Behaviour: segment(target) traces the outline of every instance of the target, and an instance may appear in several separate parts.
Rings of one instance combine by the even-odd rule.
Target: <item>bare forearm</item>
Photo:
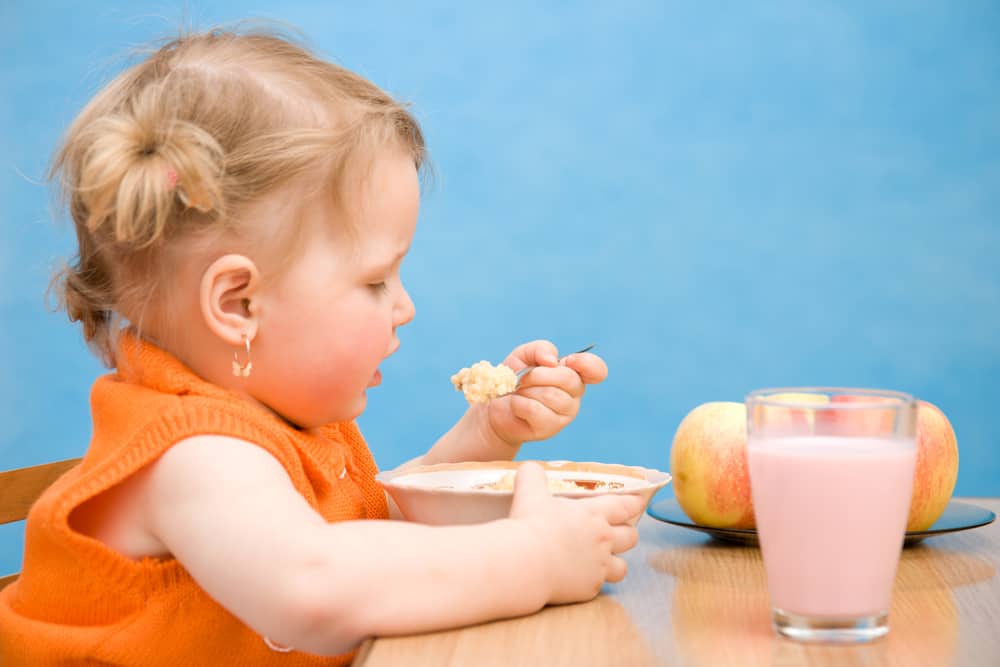
[[[490,428],[485,405],[479,404],[470,407],[459,421],[446,433],[442,436],[426,454],[404,465],[443,463],[450,462],[504,460],[512,460],[519,451],[521,443],[508,443],[496,436]]]
[[[345,652],[369,635],[419,631],[532,612],[548,600],[552,573],[542,568],[553,559],[540,535],[525,520],[505,520],[473,526],[436,528],[394,521],[326,522],[291,484],[283,467],[259,446],[220,436],[195,436],[173,446],[150,470],[137,504],[144,509],[145,529],[173,555],[207,594],[261,635],[304,651],[329,655]]]
[[[351,618],[352,633],[357,642],[365,637],[416,633],[531,613],[541,608],[548,599],[547,582],[538,545],[529,529],[509,518],[488,525],[433,527],[396,522],[370,521],[331,524],[327,538],[330,542],[316,589],[329,591],[331,605]],[[345,550],[347,544],[360,546]]]

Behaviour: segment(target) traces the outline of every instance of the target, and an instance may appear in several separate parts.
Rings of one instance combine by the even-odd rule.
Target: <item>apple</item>
[[[938,406],[920,399],[917,411],[917,456],[912,496],[906,531],[925,531],[941,516],[951,498],[957,478],[958,466],[958,451],[956,435],[950,422]],[[842,414],[840,431],[855,435],[878,435],[892,431],[895,411],[887,409],[882,411],[868,410],[862,413],[853,413],[846,411]],[[891,401],[877,397],[856,395],[837,395],[831,400],[836,403]],[[844,431],[844,424],[850,427]]]
[[[680,507],[691,520],[701,525],[722,528],[755,528],[746,453],[746,409],[742,403],[720,401],[705,403],[691,410],[680,423],[674,436],[670,456],[670,469],[675,496]],[[906,531],[926,530],[941,516],[953,493],[958,471],[958,450],[956,436],[948,419],[938,407],[926,401],[919,401],[917,416],[917,456],[913,491]],[[836,420],[817,424],[817,430],[831,429],[831,433],[845,433],[844,426],[849,424],[849,432],[856,435],[884,433],[887,415],[871,411],[863,418],[857,413],[818,410],[817,419]],[[770,420],[787,420],[790,429],[799,430],[802,414],[790,408],[787,412],[776,409]],[[833,397],[833,403],[873,399],[846,395]],[[785,394],[770,397],[801,400],[804,396]]]
[[[876,437],[885,436],[894,432],[897,415],[898,399],[886,397],[860,394],[842,394],[831,397],[831,404],[853,403],[867,403],[865,410],[854,410],[846,409],[826,411],[821,417],[823,429],[819,433],[826,435],[869,436]],[[874,403],[886,404],[886,409],[876,409],[870,406]]]
[[[723,528],[753,528],[755,524],[750,490],[746,451],[746,409],[744,403],[730,402],[709,402],[698,406],[686,415],[678,427],[673,440],[670,456],[670,469],[675,496],[682,510],[696,523],[707,526]]]
[[[950,421],[937,406],[926,401],[919,401],[917,419],[917,457],[913,492],[906,531],[926,530],[941,516],[951,498],[957,478],[959,461],[957,439]]]
[[[759,405],[757,410],[767,410],[762,414],[758,412],[766,421],[768,427],[771,432],[779,432],[783,431],[793,434],[810,432],[815,425],[817,417],[822,415],[824,411],[806,407],[787,407],[776,405],[771,405],[765,408]],[[805,393],[785,392],[766,395],[767,400],[788,403],[801,406],[812,406],[830,403],[830,398],[827,394],[817,393]]]

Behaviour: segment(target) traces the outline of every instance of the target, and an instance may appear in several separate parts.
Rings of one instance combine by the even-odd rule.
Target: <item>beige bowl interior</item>
[[[476,488],[495,483],[519,466],[524,461],[493,461],[428,465],[379,473],[376,477],[394,501],[406,520],[434,525],[481,523],[506,517],[509,513],[513,495],[510,489]],[[621,488],[554,490],[552,495],[579,498],[605,494],[634,494],[643,498],[645,507],[656,492],[670,481],[670,475],[660,471],[634,466],[590,462],[538,461],[551,479],[609,482],[620,484]],[[642,511],[632,519],[634,524],[641,517]]]

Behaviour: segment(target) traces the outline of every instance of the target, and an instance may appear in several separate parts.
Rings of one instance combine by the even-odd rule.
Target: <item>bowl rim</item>
[[[556,460],[532,460],[502,460],[494,461],[427,464],[376,473],[375,480],[387,489],[413,491],[424,493],[446,495],[469,495],[512,496],[513,489],[420,487],[397,483],[399,479],[411,475],[454,470],[515,470],[522,464],[530,461],[541,465],[545,470],[589,472],[630,477],[646,483],[627,488],[591,490],[585,489],[552,491],[552,495],[563,497],[590,497],[608,494],[641,494],[651,490],[655,492],[667,485],[673,478],[669,473],[651,468],[622,464],[580,461]]]

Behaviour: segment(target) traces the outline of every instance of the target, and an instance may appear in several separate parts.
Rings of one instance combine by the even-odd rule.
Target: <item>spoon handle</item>
[[[515,375],[519,382],[526,373],[531,370],[538,367],[537,365],[529,365],[516,372]],[[584,348],[575,352],[563,356],[558,359],[560,361],[573,354],[578,354],[589,351],[595,347],[595,344],[590,344]]]

